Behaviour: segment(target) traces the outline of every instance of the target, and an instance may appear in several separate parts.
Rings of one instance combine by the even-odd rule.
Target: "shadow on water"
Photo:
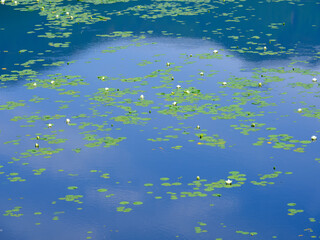
[[[65,31],[73,33],[66,39],[36,37],[50,30],[46,24],[46,17],[38,15],[39,11],[32,11],[28,12],[16,10],[11,6],[0,5],[0,15],[3,20],[0,25],[0,46],[2,46],[0,66],[7,69],[1,72],[7,74],[13,69],[24,69],[24,67],[15,65],[29,60],[31,55],[19,53],[22,48],[32,52],[33,58],[44,59],[49,63],[54,61],[72,59],[75,55],[88,47],[111,40],[99,37],[96,34],[107,34],[117,31],[131,31],[135,37],[145,33],[149,30],[153,30],[152,37],[164,36],[164,32],[170,34],[166,37],[180,37],[182,42],[184,38],[205,39],[219,45],[226,49],[234,50],[237,57],[247,61],[277,60],[290,58],[294,56],[300,57],[313,56],[318,51],[320,43],[320,14],[320,4],[310,2],[290,4],[285,1],[279,2],[246,1],[242,2],[222,4],[218,2],[211,2],[209,5],[218,7],[194,16],[163,16],[154,20],[141,18],[142,13],[136,16],[125,10],[134,6],[138,2],[131,2],[101,5],[82,4],[100,13],[125,12],[120,15],[112,15],[110,20],[94,23],[93,25],[77,24],[65,27]],[[262,56],[256,53],[249,53],[256,46],[264,46],[279,54]],[[55,48],[51,43],[70,42],[69,48]],[[42,68],[42,64],[36,64],[32,69],[40,72]],[[31,33],[37,24],[41,25],[42,30]],[[149,1],[139,1],[140,6],[148,5]],[[185,2],[188,7],[196,4]],[[311,60],[316,64],[319,58]],[[247,49],[240,53],[236,52],[241,49]],[[291,53],[287,54],[288,49],[292,49]],[[249,44],[254,41],[254,45]]]

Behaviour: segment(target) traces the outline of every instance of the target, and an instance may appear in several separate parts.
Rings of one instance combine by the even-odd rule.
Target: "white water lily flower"
[[[312,141],[316,141],[317,139],[317,137],[316,136],[312,136],[311,139]]]
[[[52,84],[54,84],[56,82],[52,80],[51,83]]]
[[[5,0],[1,0],[1,4],[5,4]]]
[[[198,124],[196,128],[199,129],[200,129],[200,126]]]
[[[14,4],[17,5],[19,3],[16,1],[14,1]]]
[[[73,16],[70,16],[70,19],[73,20]]]
[[[218,50],[214,50],[213,53],[216,54],[218,53]]]
[[[191,92],[189,90],[185,90],[185,93],[189,94]]]
[[[66,15],[69,15],[69,12],[66,12]]]
[[[38,148],[39,148],[39,144],[37,143],[35,143],[35,147]]]
[[[168,66],[170,66],[170,63],[168,62],[165,64]]]
[[[228,179],[227,181],[224,182],[228,185],[231,185],[232,184],[232,180]]]
[[[302,109],[300,108],[297,110],[300,114],[302,111]]]
[[[105,80],[105,79],[104,75],[101,79],[104,80]]]
[[[37,86],[37,83],[33,83],[33,86]]]
[[[267,47],[265,45],[263,49],[266,51],[267,49]]]
[[[70,123],[70,119],[67,118],[66,121],[67,125],[68,124]]]
[[[107,87],[106,86],[105,91],[109,91],[109,88]]]
[[[182,87],[179,85],[177,85],[176,88],[179,89]]]
[[[140,95],[140,99],[143,100],[144,99],[144,95]]]
[[[48,125],[48,128],[51,128],[52,126],[52,124],[50,122]]]
[[[56,15],[57,20],[59,17],[59,15]]]
[[[177,102],[173,102],[172,105],[175,106],[177,105]]]
[[[200,72],[200,75],[203,76],[205,74],[202,72]]]
[[[313,82],[317,82],[317,78],[312,78],[312,80]]]
[[[227,85],[227,82],[222,82],[222,85],[225,86]]]
[[[200,180],[200,176],[197,176],[196,179],[199,180]]]

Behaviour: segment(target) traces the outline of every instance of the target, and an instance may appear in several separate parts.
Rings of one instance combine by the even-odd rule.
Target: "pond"
[[[1,0],[0,9],[0,141],[0,239],[8,240],[103,239],[189,239],[301,239],[320,238],[320,190],[317,186],[320,180],[320,133],[320,64],[320,2],[292,0],[149,0],[27,0],[7,1]]]

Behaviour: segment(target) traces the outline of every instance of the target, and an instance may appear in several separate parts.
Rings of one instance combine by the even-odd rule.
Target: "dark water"
[[[0,153],[0,239],[198,239],[311,239],[320,237],[319,178],[320,165],[319,140],[311,140],[319,134],[319,111],[320,6],[317,1],[129,1],[32,1],[6,2],[0,5],[0,78],[1,82]],[[232,185],[225,184],[228,179],[232,179]]]

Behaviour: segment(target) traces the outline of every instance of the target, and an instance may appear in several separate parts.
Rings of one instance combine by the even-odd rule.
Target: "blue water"
[[[7,1],[0,5],[0,78],[1,82],[0,121],[0,240],[68,239],[302,239],[319,238],[319,160],[319,140],[311,142],[311,136],[319,136],[319,58],[320,32],[319,3],[315,1],[133,1],[126,2],[96,1],[43,1],[39,3],[26,0],[15,3]],[[234,181],[230,187],[225,182],[229,177]],[[234,179],[231,171],[243,174]],[[87,145],[100,140],[100,146]],[[42,37],[50,32],[57,37]],[[208,183],[215,189],[208,192]],[[67,117],[72,121],[66,125]],[[256,143],[263,138],[263,144]]]

